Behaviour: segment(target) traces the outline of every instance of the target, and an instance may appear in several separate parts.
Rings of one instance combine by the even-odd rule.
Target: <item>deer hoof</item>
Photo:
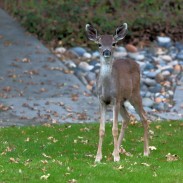
[[[114,156],[114,162],[119,162],[120,160],[120,156]]]
[[[96,156],[95,161],[95,163],[100,163],[100,162],[102,158],[101,156]]]
[[[149,156],[150,152],[148,151],[146,152],[144,152],[144,156]]]

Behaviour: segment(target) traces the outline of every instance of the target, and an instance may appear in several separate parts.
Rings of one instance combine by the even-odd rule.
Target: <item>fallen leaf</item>
[[[29,142],[30,140],[29,136],[28,138],[25,139],[25,142]]]
[[[40,161],[44,164],[47,164],[49,162],[46,160],[42,160]]]
[[[77,180],[76,179],[72,179],[67,182],[69,183],[77,183]]]
[[[52,159],[51,158],[51,156],[49,156],[44,153],[41,154],[46,158]]]
[[[171,155],[173,154],[169,153],[166,155],[166,160],[170,162],[173,161],[177,161],[178,160],[178,156],[175,154]]]
[[[10,92],[12,90],[10,86],[7,86],[3,88],[3,91],[8,92]]]
[[[11,157],[10,159],[9,159],[11,163],[18,163],[19,160]]]
[[[156,150],[158,149],[154,146],[149,146],[149,148],[152,152],[152,150]]]
[[[161,129],[161,125],[157,125],[156,128],[157,129]]]
[[[5,106],[4,104],[0,103],[0,111],[6,111],[12,108],[13,107]]]
[[[121,165],[116,169],[120,170],[124,169],[124,166]]]
[[[119,153],[123,154],[127,156],[132,157],[133,155],[129,152],[127,152],[122,146],[119,151]]]
[[[72,94],[71,97],[72,101],[78,101],[79,96],[77,95],[79,94]]]
[[[143,165],[149,167],[150,165],[146,163],[141,163],[141,165]]]
[[[22,61],[24,63],[29,63],[30,61],[31,60],[27,58],[23,58]]]
[[[50,174],[46,174],[48,175],[43,175],[39,178],[42,180],[47,180],[50,176]]]

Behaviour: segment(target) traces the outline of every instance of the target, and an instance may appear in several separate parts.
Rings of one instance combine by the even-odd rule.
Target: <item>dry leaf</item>
[[[149,167],[150,165],[146,163],[140,163],[143,165]]]
[[[149,146],[149,148],[152,152],[152,150],[156,150],[158,149],[154,146]]]
[[[51,158],[51,156],[49,156],[44,153],[41,154],[46,158],[52,159]]]
[[[10,92],[12,90],[10,86],[7,86],[3,88],[3,91],[8,92]]]
[[[161,129],[161,125],[157,125],[156,128],[157,129]]]
[[[29,142],[30,140],[29,136],[26,140],[25,138],[25,142]]]
[[[44,164],[47,164],[49,162],[46,160],[42,160],[40,161]]]
[[[18,159],[15,159],[11,157],[10,159],[9,159],[11,163],[18,163]]]
[[[116,169],[121,170],[125,167],[121,165]]]
[[[127,152],[122,146],[119,151],[119,153],[123,154],[127,156],[132,157],[133,155],[129,152]]]
[[[39,178],[42,180],[47,180],[50,176],[50,174],[46,174],[48,175],[43,175]]]
[[[168,153],[166,156],[167,161],[177,161],[178,160],[178,156],[175,154],[172,155],[171,153]]]
[[[77,180],[76,179],[72,179],[67,182],[69,183],[77,183]]]
[[[27,58],[23,58],[22,61],[22,62],[27,63],[31,62],[29,61],[31,60]]]
[[[72,101],[78,101],[79,95],[77,94],[72,94],[71,97]]]

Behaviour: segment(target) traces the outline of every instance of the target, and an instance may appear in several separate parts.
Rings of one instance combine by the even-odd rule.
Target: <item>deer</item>
[[[115,59],[113,55],[115,48],[120,40],[124,39],[127,33],[127,23],[123,23],[122,25],[116,28],[114,35],[106,34],[102,35],[98,34],[97,29],[91,24],[86,24],[85,28],[88,39],[98,44],[100,56],[100,69],[96,84],[97,86],[97,94],[99,101],[100,116],[99,137],[98,148],[95,160],[95,162],[100,162],[102,159],[102,145],[105,132],[106,114],[106,110],[108,105],[112,105],[113,117],[112,132],[114,145],[114,149],[112,154],[115,162],[120,161],[120,149],[122,141],[124,137],[124,132],[127,127],[130,120],[130,117],[124,103],[128,102],[132,105],[139,116],[144,128],[144,156],[148,156],[150,152],[148,142],[148,123],[145,110],[143,109],[142,100],[140,93],[140,69],[139,64],[132,60],[128,58],[121,58]],[[123,122],[120,131],[118,138],[118,113],[122,115]]]

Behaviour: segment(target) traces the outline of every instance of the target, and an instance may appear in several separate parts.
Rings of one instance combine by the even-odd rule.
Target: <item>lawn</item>
[[[127,130],[123,146],[133,156],[127,156],[121,153],[121,159],[119,163],[114,163],[112,157],[113,143],[111,132],[111,123],[106,124],[106,134],[103,146],[103,161],[99,164],[94,164],[94,158],[96,153],[98,140],[98,123],[86,124],[78,124],[48,125],[25,127],[16,127],[0,128],[0,183],[33,182],[46,182],[57,183],[68,182],[72,183],[76,182],[86,183],[111,182],[109,183],[128,182],[148,183],[151,182],[175,183],[183,182],[183,121],[173,121],[169,122],[156,122],[150,124],[150,139],[151,153],[149,157],[143,157],[143,139],[142,141],[143,129],[141,123],[130,124]]]

